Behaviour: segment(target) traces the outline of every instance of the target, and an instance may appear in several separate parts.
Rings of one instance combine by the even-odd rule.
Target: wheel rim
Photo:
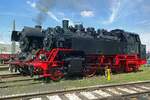
[[[55,70],[54,69],[50,78],[54,81],[58,81],[63,78],[64,75],[60,70],[56,69]]]
[[[84,71],[84,75],[87,77],[91,77],[95,75],[96,73],[96,68],[92,67],[88,67],[90,68],[85,68]]]

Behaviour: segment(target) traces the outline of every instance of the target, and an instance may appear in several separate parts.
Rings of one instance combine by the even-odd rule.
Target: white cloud
[[[81,11],[80,15],[83,17],[93,17],[94,16],[94,12],[89,10],[85,10]]]
[[[117,15],[118,15],[121,4],[121,0],[111,0],[110,5],[111,3],[110,7],[111,6],[110,8],[111,14],[106,22],[105,20],[104,23],[105,24],[110,24],[114,22],[117,17]]]
[[[36,3],[35,2],[27,1],[26,3],[30,5],[31,7],[36,8]]]
[[[49,11],[45,8],[44,7],[39,9],[36,3],[36,2],[27,1],[26,3],[28,4],[33,8],[40,10],[40,11],[45,13],[54,20],[58,22],[59,22],[59,19],[54,15],[56,14],[54,14],[50,11]]]
[[[60,22],[60,21],[52,12],[48,11],[47,14],[49,16],[53,19],[58,22]]]

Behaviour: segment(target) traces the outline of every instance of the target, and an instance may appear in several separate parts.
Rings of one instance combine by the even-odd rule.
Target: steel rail
[[[49,95],[58,94],[62,94],[76,92],[84,91],[87,90],[85,91],[90,90],[90,91],[93,90],[101,89],[105,88],[116,87],[129,85],[133,85],[146,84],[150,84],[150,81],[141,81],[139,82],[133,82],[121,84],[117,84],[105,85],[99,85],[95,86],[83,87],[76,88],[64,90],[53,91],[53,92],[48,91],[42,92],[29,93],[21,94],[11,95],[0,97],[0,100],[3,100],[8,99],[6,100],[11,99],[16,99],[28,97],[33,97],[38,96]],[[146,91],[148,92],[142,92],[133,94],[129,94],[121,95],[124,97],[136,95],[148,93],[150,93],[150,91]]]

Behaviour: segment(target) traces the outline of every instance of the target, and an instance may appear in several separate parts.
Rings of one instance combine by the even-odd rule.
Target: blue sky
[[[25,26],[33,26],[37,24],[37,16],[42,13],[43,14],[42,21],[40,22],[43,26],[45,28],[52,26],[61,25],[61,20],[64,19],[68,19],[72,22],[70,23],[73,24],[79,22],[83,23],[85,27],[92,26],[96,28],[104,28],[109,30],[119,28],[123,29],[127,31],[134,32],[139,34],[143,43],[147,44],[147,50],[150,50],[150,0],[96,0],[42,0],[44,1],[38,0],[0,0],[0,42],[10,42],[10,36],[12,28],[12,23],[15,18],[16,22],[16,30],[20,30]]]

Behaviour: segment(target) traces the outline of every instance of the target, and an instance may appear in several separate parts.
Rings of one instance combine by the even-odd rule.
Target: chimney
[[[42,29],[42,26],[38,25],[36,25],[35,28],[40,29]]]
[[[63,29],[67,30],[69,26],[69,20],[64,20],[63,19],[62,24]]]
[[[41,31],[42,33],[42,26],[40,25],[35,25],[35,28]]]

